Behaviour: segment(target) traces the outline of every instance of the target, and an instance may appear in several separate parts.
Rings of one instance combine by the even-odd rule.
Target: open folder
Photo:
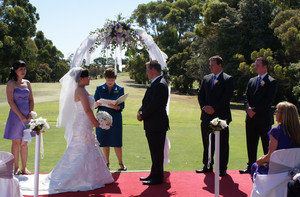
[[[97,101],[100,102],[102,106],[110,107],[107,105],[109,104],[113,104],[114,106],[117,102],[119,104],[125,101],[128,95],[128,93],[127,93],[123,95],[116,100],[104,99],[102,98]]]

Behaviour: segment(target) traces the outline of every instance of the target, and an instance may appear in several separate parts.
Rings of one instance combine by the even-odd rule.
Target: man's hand
[[[207,114],[211,115],[215,113],[215,111],[212,106],[209,106],[207,105],[205,106],[201,109],[207,113]]]
[[[246,109],[246,112],[250,118],[254,118],[252,117],[257,113],[252,110],[255,109],[250,107]]]
[[[137,119],[138,121],[142,121],[142,116],[141,118],[142,111],[138,111],[137,115]]]

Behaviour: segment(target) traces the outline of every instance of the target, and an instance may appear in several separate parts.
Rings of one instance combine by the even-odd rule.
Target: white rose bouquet
[[[228,126],[225,120],[222,120],[218,118],[216,118],[211,121],[210,122],[210,129],[211,127],[213,131],[222,131],[220,130],[227,128],[225,127],[229,127]]]
[[[113,123],[112,117],[108,112],[104,111],[99,111],[98,113],[97,111],[96,118],[100,124],[100,126],[99,127],[105,130],[111,129],[110,128],[112,125],[112,121]]]
[[[26,125],[28,126],[30,131],[32,132],[35,131],[38,136],[40,133],[40,132],[44,133],[45,131],[45,129],[49,129],[50,127],[48,123],[47,124],[47,119],[44,119],[41,117],[37,119],[33,119]]]

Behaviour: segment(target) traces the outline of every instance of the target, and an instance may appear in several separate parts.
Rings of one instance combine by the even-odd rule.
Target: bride
[[[104,184],[112,183],[114,180],[108,168],[107,169],[105,158],[100,148],[97,140],[93,131],[93,127],[99,126],[99,122],[96,119],[93,112],[95,102],[93,96],[90,95],[85,88],[85,86],[89,85],[89,72],[81,67],[75,67],[70,70],[60,81],[62,85],[60,100],[60,109],[57,121],[57,126],[61,127],[65,127],[65,136],[67,143],[67,149],[54,169],[45,178],[40,177],[39,194],[51,194],[74,191],[84,191],[96,189],[104,186]],[[33,185],[30,179],[33,181],[33,175],[30,175],[24,180],[19,176],[21,190],[24,195],[33,192]]]

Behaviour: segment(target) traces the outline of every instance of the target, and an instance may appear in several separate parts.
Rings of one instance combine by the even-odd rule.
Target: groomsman
[[[209,128],[209,124],[211,120],[217,117],[224,120],[229,124],[232,120],[230,108],[230,101],[233,93],[234,87],[233,78],[229,75],[223,72],[223,66],[222,68],[223,61],[220,56],[214,56],[209,59],[210,65],[211,74],[204,76],[198,94],[198,100],[202,111],[201,116],[201,128],[203,147],[203,160],[204,168],[196,171],[197,173],[201,173],[212,172],[214,148],[214,135],[212,135],[211,152],[211,161],[210,164],[208,160],[209,146],[209,134],[213,131]],[[226,174],[227,167],[229,155],[229,129],[228,127],[220,132],[220,176],[225,176]]]
[[[259,138],[261,138],[264,154],[267,154],[268,152],[269,137],[267,133],[271,128],[274,121],[272,110],[272,103],[276,94],[277,90],[277,81],[273,78],[267,73],[269,62],[265,58],[261,57],[255,61],[255,70],[258,76],[251,78],[248,83],[245,95],[246,119],[246,136],[247,146],[248,160],[247,167],[243,170],[238,171],[242,174],[249,173],[251,172],[251,165],[256,162],[257,156],[257,149]]]
[[[161,66],[156,60],[152,60],[146,63],[146,71],[148,78],[152,80],[150,88],[148,88],[142,101],[142,105],[137,114],[137,119],[144,122],[144,128],[150,151],[152,163],[151,172],[149,176],[140,178],[144,185],[154,185],[163,183],[163,172],[164,150],[164,145],[165,141],[166,133],[169,128],[169,121],[166,110],[166,107],[169,95],[167,83],[164,78],[161,74]]]

